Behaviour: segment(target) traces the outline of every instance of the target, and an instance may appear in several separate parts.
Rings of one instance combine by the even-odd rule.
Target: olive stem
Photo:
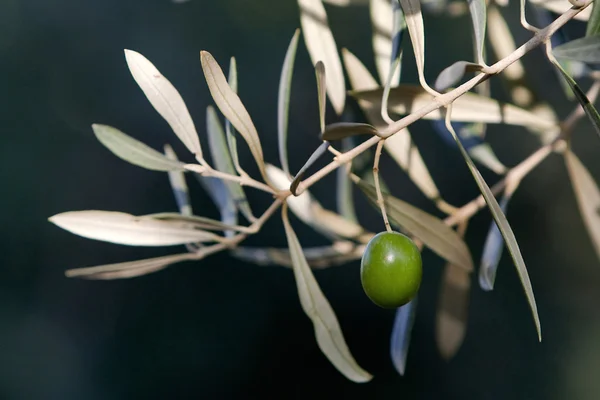
[[[380,158],[385,139],[381,139],[378,144],[376,150],[374,159],[373,170],[373,174],[376,192],[377,194],[377,203],[381,211],[385,227],[388,232],[392,232],[392,231],[387,214],[385,204],[381,190],[380,180],[379,175],[379,166]]]

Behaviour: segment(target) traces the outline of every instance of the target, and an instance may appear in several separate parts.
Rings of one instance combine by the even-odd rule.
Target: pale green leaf
[[[594,35],[570,41],[562,45],[553,48],[552,52],[556,58],[574,60],[589,63],[600,63],[600,34]]]
[[[596,7],[596,3],[595,1],[587,8],[591,10],[590,17],[587,24],[586,29],[586,36],[591,36],[595,35],[600,34],[600,7]]]
[[[406,364],[412,331],[416,317],[417,301],[417,297],[414,297],[410,302],[397,309],[391,336],[390,341],[390,354],[394,367],[401,376],[404,376],[406,368]]]
[[[191,215],[193,212],[191,204],[191,200],[189,194],[189,190],[186,181],[184,171],[169,171],[168,175],[171,187],[180,213],[186,215]],[[167,158],[176,162],[178,161],[176,154],[170,145],[164,145],[164,152]]]
[[[158,70],[152,63],[141,54],[131,50],[125,50],[125,54],[127,63],[132,75],[152,105],[156,110],[167,122],[179,138],[192,153],[198,158],[202,158],[202,152],[197,132],[188,110],[180,94],[175,88]]]
[[[386,209],[390,221],[418,239],[440,256],[445,259],[469,272],[473,271],[473,262],[468,248],[462,238],[451,228],[438,218],[412,205],[394,197],[384,192],[383,196]],[[355,175],[351,175],[353,180],[366,195],[374,205],[377,201],[377,194],[374,186],[365,182]]]
[[[320,129],[322,133],[325,128],[326,106],[326,95],[327,85],[325,65],[322,61],[318,61],[315,65],[315,70],[317,85],[317,90],[319,111],[319,115]]]
[[[329,4],[342,7],[351,6],[363,6],[368,4],[370,0],[323,0],[323,2]]]
[[[390,86],[398,86],[400,78],[400,69],[395,69],[390,78],[391,67],[395,58],[394,54],[399,47],[398,40],[405,26],[403,14],[400,7],[394,7],[393,4],[397,4],[397,0],[370,0],[370,14],[372,29],[372,44],[375,56],[375,62],[381,83],[389,81]]]
[[[553,63],[565,79],[568,84],[573,92],[578,101],[585,112],[592,125],[596,131],[596,132],[600,137],[600,115],[594,106],[589,100],[586,95],[577,83],[563,68],[557,61]]]
[[[199,229],[206,230],[219,230],[223,231],[228,230],[240,231],[240,227],[202,216],[190,215],[178,213],[166,212],[161,213],[155,213],[142,216],[144,218],[150,218],[160,220],[181,222],[188,223]]]
[[[309,158],[294,177],[290,185],[289,189],[295,197],[297,188],[306,172],[322,155],[326,153],[329,146],[329,142],[325,141],[311,154]]]
[[[313,64],[317,64],[321,60],[324,64],[329,76],[327,88],[327,93],[335,111],[340,116],[344,108],[346,96],[345,81],[337,47],[332,33],[329,27],[327,15],[321,0],[298,0],[300,11],[300,17],[304,40]]]
[[[487,12],[486,8],[486,0],[468,0],[470,14],[473,25],[476,53],[476,64],[485,65],[484,53]]]
[[[213,99],[222,113],[231,123],[242,136],[247,143],[254,158],[263,176],[266,177],[263,153],[259,137],[256,129],[246,109],[238,96],[230,87],[220,67],[211,54],[206,51],[201,51],[201,63],[208,86]]]
[[[434,86],[435,90],[442,92],[449,88],[449,87],[454,86],[462,79],[465,74],[480,71],[482,67],[481,65],[469,62],[463,61],[458,61],[443,70],[438,76],[435,82]],[[473,1],[479,1],[477,0],[470,0]]]
[[[226,141],[225,133],[215,110],[212,106],[207,106],[207,131],[212,158],[218,170],[232,175],[236,174],[234,166],[231,159]],[[254,218],[245,194],[239,182],[227,181],[225,183],[232,198],[234,203],[247,218],[252,221]]]
[[[159,271],[175,263],[198,258],[196,255],[188,253],[179,254],[159,257],[135,261],[104,265],[92,267],[80,268],[68,270],[64,273],[68,277],[72,277],[95,280],[105,280],[120,279],[136,277]]]
[[[575,154],[568,149],[565,153],[565,160],[567,168],[577,201],[581,215],[589,234],[598,257],[600,258],[600,191],[594,179],[590,173]]]
[[[357,223],[358,221],[355,208],[353,194],[353,186],[346,169],[342,167],[337,169],[336,174],[336,198],[337,210],[340,215],[351,222]],[[348,151],[354,147],[354,143],[352,138],[342,139],[342,151]]]
[[[326,126],[321,136],[321,140],[333,141],[364,134],[373,136],[379,133],[375,127],[369,124],[350,122],[338,122]]]
[[[438,303],[438,309],[436,315],[436,342],[441,355],[447,360],[451,359],[456,353],[463,343],[466,332],[468,316],[469,298],[471,283],[471,276],[462,269],[448,263],[445,267],[441,285],[441,290]]]
[[[164,221],[146,217],[140,217],[118,212],[87,210],[61,213],[51,217],[49,221],[62,228],[77,235],[91,239],[126,245],[139,246],[162,246],[179,245],[189,243],[222,241],[221,237],[212,233],[196,229],[193,225],[187,223]]]
[[[288,47],[285,57],[281,73],[279,85],[278,104],[278,117],[277,121],[278,133],[278,145],[280,162],[284,171],[289,175],[290,173],[289,168],[287,148],[288,125],[291,88],[294,65],[300,31],[298,28],[294,34]]]
[[[236,170],[240,171],[241,169],[239,162],[239,158],[237,148],[237,142],[235,134],[235,130],[230,121],[226,119],[225,124],[225,133],[226,131],[227,142],[233,163],[236,169]],[[232,56],[230,60],[230,65],[228,77],[228,83],[231,88],[233,92],[237,93],[238,83],[237,66],[236,59]]]
[[[537,331],[539,340],[541,341],[541,327],[535,299],[528,272],[516,239],[507,219],[490,189],[471,159],[456,134],[452,128],[449,119],[446,124],[453,136],[480,190],[501,232],[507,247],[511,255],[529,303]]]
[[[404,14],[407,27],[410,37],[413,49],[419,77],[419,80],[422,86],[427,86],[424,74],[425,52],[425,35],[420,0],[399,0]]]
[[[300,244],[287,216],[287,206],[283,205],[282,216],[287,239],[300,301],[303,309],[314,325],[316,339],[320,349],[335,367],[347,378],[355,382],[369,382],[373,377],[358,365],[351,354],[345,341],[338,321],[332,308],[320,288],[307,262]]]
[[[129,136],[115,128],[105,125],[93,124],[92,128],[98,140],[114,154],[120,158],[130,163],[147,169],[159,171],[184,171],[183,163],[171,160],[164,155],[141,142]]]

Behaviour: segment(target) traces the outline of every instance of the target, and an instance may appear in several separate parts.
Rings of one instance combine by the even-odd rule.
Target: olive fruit
[[[409,302],[416,294],[420,286],[422,275],[422,261],[420,251],[412,240],[401,233],[384,231],[377,234],[368,243],[362,257],[361,264],[361,282],[366,295],[377,305],[384,308],[397,308]]]

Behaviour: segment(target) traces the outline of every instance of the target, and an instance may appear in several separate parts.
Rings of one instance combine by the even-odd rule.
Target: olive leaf
[[[573,188],[582,217],[591,239],[595,250],[600,259],[600,215],[598,211],[600,210],[600,191],[591,174],[572,151],[568,150],[564,153],[566,165]]]
[[[237,149],[237,142],[235,134],[235,129],[232,125],[230,121],[226,119],[225,122],[225,129],[229,151],[233,163],[237,171],[242,171],[239,161],[239,157]],[[228,78],[228,83],[231,88],[233,92],[237,94],[238,83],[237,64],[235,57],[231,57]]]
[[[186,223],[166,221],[150,218],[139,217],[124,213],[107,211],[88,210],[61,213],[50,217],[49,221],[62,228],[77,235],[91,239],[126,245],[139,246],[168,246],[199,242],[221,242],[223,238],[210,232],[199,230],[192,225]]]
[[[436,254],[469,272],[473,271],[473,262],[468,248],[462,238],[452,229],[438,218],[412,205],[394,197],[384,192],[383,196],[388,216],[392,223],[402,228],[411,235],[422,241],[428,247],[433,250]],[[351,175],[352,179],[365,194],[375,207],[377,203],[377,194],[374,186],[366,182],[355,175]]]
[[[460,82],[465,74],[481,71],[482,65],[465,61],[458,61],[443,70],[438,76],[434,85],[435,90],[442,92]],[[470,0],[474,2],[478,0]]]
[[[504,241],[501,233],[495,221],[492,221],[490,229],[484,245],[479,272],[479,281],[480,287],[484,290],[489,291],[493,290],[497,270],[504,246]],[[499,202],[500,209],[506,214],[508,204],[512,195],[506,192]]]
[[[541,341],[541,326],[531,283],[523,258],[513,231],[493,194],[461,143],[460,140],[452,128],[451,124],[450,115],[446,116],[446,125],[452,134],[466,163],[478,186],[481,193],[484,198],[493,217],[501,232],[512,258],[528,301],[537,331],[539,341]],[[449,109],[448,113],[452,112]]]
[[[554,47],[552,51],[555,57],[559,58],[579,61],[589,63],[600,63],[600,34],[596,34],[596,35],[584,37],[579,39],[573,40],[559,46]]]
[[[421,11],[420,0],[399,0],[404,13],[407,29],[408,29],[415,57],[420,85],[427,87],[427,84],[424,75],[425,49],[425,37],[422,14]]]
[[[161,171],[184,171],[183,163],[172,160],[141,142],[110,126],[98,124],[93,124],[92,128],[97,139],[116,156],[130,163],[150,170]]]
[[[181,214],[186,215],[192,215],[193,213],[188,187],[186,181],[184,171],[169,171],[168,174],[169,181],[174,195],[177,206]],[[178,162],[176,154],[170,145],[164,145],[164,155],[170,160]]]
[[[372,376],[358,365],[351,354],[345,341],[338,321],[332,308],[320,288],[305,258],[300,244],[287,216],[287,205],[283,204],[282,216],[299,296],[303,310],[312,321],[314,326],[316,339],[320,349],[330,361],[346,378],[359,383],[371,381]]]
[[[198,158],[202,158],[202,152],[198,136],[193,121],[181,96],[175,88],[160,72],[152,63],[141,54],[131,50],[125,50],[126,61],[133,77],[157,112],[165,119],[175,133],[188,149],[191,152]]]
[[[370,0],[323,0],[323,2],[329,4],[341,7],[352,6],[359,6],[366,5],[368,4]]]
[[[456,353],[463,342],[466,332],[468,315],[469,297],[469,293],[471,285],[470,278],[470,274],[448,262],[444,270],[441,287],[438,310],[436,316],[436,343],[441,354],[446,360],[451,359]]]
[[[558,62],[552,62],[552,63],[564,77],[584,111],[598,135],[600,136],[600,115],[594,106],[589,100],[586,95],[580,87],[576,82],[564,69]]]
[[[287,148],[288,125],[289,115],[289,107],[291,90],[291,86],[295,59],[300,30],[296,29],[286,53],[280,77],[278,101],[278,119],[277,117],[279,159],[284,172],[289,175],[290,173],[289,168]]]
[[[364,134],[373,135],[378,135],[379,133],[375,127],[369,124],[352,122],[339,122],[327,125],[321,135],[321,139],[329,141],[340,140],[346,138]]]
[[[262,176],[266,179],[266,175],[265,171],[263,153],[259,137],[255,127],[246,109],[238,96],[230,87],[220,67],[211,54],[206,51],[201,51],[201,63],[208,86],[213,99],[222,113],[242,136],[248,145],[253,156],[261,172]]]
[[[476,53],[476,63],[480,65],[485,65],[484,51],[485,47],[485,38],[487,14],[486,4],[486,0],[468,0],[470,14],[473,25]]]
[[[225,133],[215,110],[212,106],[207,106],[207,130],[212,159],[219,171],[234,175],[236,172],[227,146]],[[253,221],[255,218],[252,212],[243,189],[238,182],[226,181],[225,184],[229,191],[231,197],[241,212],[245,215],[248,220]]]
[[[588,22],[586,28],[586,36],[591,36],[596,35],[600,33],[600,7],[596,7],[596,3],[595,1],[587,8],[591,10]]]
[[[327,88],[326,71],[324,63],[322,61],[318,61],[315,65],[315,71],[317,86],[317,95],[319,111],[319,115],[320,129],[322,133],[325,128],[326,106],[326,98]]]
[[[452,122],[467,122],[500,123],[530,127],[540,130],[558,132],[557,121],[544,116],[541,116],[513,105],[498,101],[491,98],[472,93],[465,93],[453,102]],[[390,90],[389,107],[391,111],[401,115],[409,114],[427,105],[433,101],[433,96],[420,87],[412,85],[401,85]],[[369,103],[371,107],[378,108],[381,103],[382,88],[373,90],[351,91],[350,94],[354,97]],[[423,117],[425,119],[444,120],[439,108]]]
[[[289,189],[294,196],[296,195],[296,191],[303,177],[306,172],[322,155],[326,153],[328,148],[331,144],[327,141],[324,141],[311,155],[305,163],[298,172],[292,181],[291,181]]]
[[[439,192],[418,149],[412,141],[409,131],[406,129],[386,139],[384,143],[384,148],[393,158],[404,171],[408,174],[411,179],[429,199],[436,199],[440,197]],[[342,54],[352,88],[359,91],[375,89],[379,86],[373,77],[366,68],[356,56],[346,49],[342,49]],[[368,101],[358,100],[359,105],[372,125],[379,129],[383,129],[388,126],[383,120],[379,111],[376,107],[371,107]]]
[[[304,40],[313,64],[317,64],[320,60],[325,66],[329,75],[329,82],[327,86],[327,93],[335,111],[340,116],[344,108],[346,95],[345,82],[341,63],[334,38],[328,24],[328,20],[326,12],[321,0],[298,0],[298,4],[300,9],[300,18]]]
[[[392,71],[392,67],[400,43],[403,30],[405,27],[404,17],[397,1],[398,0],[370,0],[370,14],[372,29],[372,44],[375,56],[375,62],[381,83],[389,81],[390,86],[398,86],[400,78],[400,69]]]
[[[199,258],[194,254],[184,253],[129,262],[125,262],[91,267],[72,269],[66,271],[65,274],[68,277],[72,277],[95,280],[106,280],[130,278],[136,277],[159,271],[175,263]]]
[[[139,217],[142,218],[150,218],[160,220],[181,222],[190,224],[198,229],[207,230],[215,230],[219,231],[232,230],[239,231],[244,230],[240,227],[235,225],[231,225],[224,222],[201,216],[189,214],[176,213],[168,212],[149,214]]]
[[[238,209],[230,193],[228,188],[223,180],[214,177],[202,176],[199,174],[195,174],[197,179],[211,198],[211,199],[218,209],[221,217],[221,222],[228,225],[237,225],[238,221]],[[230,230],[225,232],[225,237],[229,237],[233,236],[234,232]]]
[[[410,344],[410,339],[416,316],[417,302],[417,296],[408,303],[397,309],[391,336],[390,341],[390,355],[394,366],[398,373],[402,376],[404,375],[406,368],[406,361]]]

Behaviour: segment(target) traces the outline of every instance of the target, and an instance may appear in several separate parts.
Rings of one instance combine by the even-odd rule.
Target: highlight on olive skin
[[[385,231],[375,235],[369,242],[364,252],[361,263],[361,282],[366,295],[377,305],[383,308],[397,308],[407,303],[417,294],[422,278],[422,261],[420,251],[411,239],[401,233]]]

